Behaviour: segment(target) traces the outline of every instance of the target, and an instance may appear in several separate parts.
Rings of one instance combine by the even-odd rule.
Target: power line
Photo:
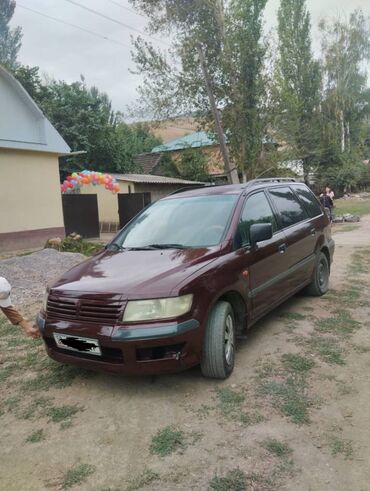
[[[43,17],[74,28],[82,31],[94,36],[105,40],[122,46],[128,48],[132,47],[129,45],[113,39],[85,28],[65,21],[61,19],[56,18],[33,9],[25,6],[17,2],[17,7],[19,7],[26,10]]]
[[[147,34],[143,31],[122,22],[106,15],[91,8],[81,4],[80,3],[73,0],[65,0],[65,1],[81,8],[87,11],[105,19],[115,23],[121,26],[139,33],[152,39],[156,41],[164,44],[168,46],[170,45],[164,41],[161,40],[153,37]]]
[[[114,0],[106,0],[113,4],[127,11],[135,14],[145,18],[145,15],[130,8],[119,3]]]

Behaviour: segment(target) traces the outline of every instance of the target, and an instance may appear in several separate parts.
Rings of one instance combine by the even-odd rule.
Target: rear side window
[[[291,189],[288,187],[281,187],[274,189],[270,189],[269,192],[274,203],[280,216],[281,220],[282,227],[285,228],[300,222],[307,219],[308,215],[303,206]]]
[[[303,203],[310,217],[312,218],[322,214],[322,211],[319,203],[314,194],[307,187],[301,186],[294,186],[295,191],[299,197],[299,198]]]
[[[247,198],[241,217],[238,229],[242,244],[246,245],[250,243],[250,229],[251,225],[259,223],[271,223],[273,231],[274,233],[277,229],[277,224],[272,210],[264,192],[259,192]]]

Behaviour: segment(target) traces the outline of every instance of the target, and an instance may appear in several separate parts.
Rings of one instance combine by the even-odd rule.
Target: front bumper
[[[200,363],[203,334],[203,330],[199,321],[192,319],[185,320],[181,322],[166,322],[147,325],[137,325],[129,328],[65,321],[58,321],[46,319],[42,314],[38,314],[36,321],[45,344],[48,355],[55,360],[62,363],[74,365],[84,368],[95,370],[134,375],[157,374],[181,371],[196,365]],[[99,357],[85,353],[68,351],[57,347],[53,337],[54,332],[83,337],[92,337],[99,340],[103,355]]]

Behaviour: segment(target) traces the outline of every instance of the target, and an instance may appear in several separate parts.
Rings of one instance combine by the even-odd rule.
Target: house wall
[[[175,185],[177,184],[171,185],[167,184],[163,185],[159,184],[141,184],[135,183],[135,193],[143,193],[147,192],[151,193],[151,201],[152,203],[161,199],[167,196],[177,190],[186,187],[186,185]]]
[[[16,248],[20,249],[24,247],[37,247],[43,245],[48,238],[55,236],[64,236],[64,228],[59,175],[58,159],[57,155],[48,153],[5,149],[0,149],[0,251]]]
[[[118,202],[117,195],[108,190],[107,191],[103,185],[94,186],[91,184],[82,186],[81,190],[81,194],[97,194],[98,203],[99,221],[101,223],[119,223],[118,208]],[[132,183],[128,183],[120,181],[119,183],[120,187],[120,193],[128,194],[129,190],[129,184],[130,186],[131,192],[135,192],[135,185]]]

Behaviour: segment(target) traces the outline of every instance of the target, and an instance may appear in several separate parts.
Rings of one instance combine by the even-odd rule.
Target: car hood
[[[118,252],[104,251],[76,266],[67,272],[56,282],[51,287],[52,292],[63,294],[86,294],[121,295],[125,298],[152,298],[173,295],[177,295],[176,286],[220,255],[220,247],[216,248],[204,248],[177,250],[160,250],[134,251],[126,250]]]

